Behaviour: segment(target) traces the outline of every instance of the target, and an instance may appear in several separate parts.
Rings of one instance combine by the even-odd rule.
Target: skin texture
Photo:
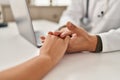
[[[69,45],[67,49],[67,52],[73,53],[74,52],[88,51],[92,51],[92,52],[96,50],[97,40],[97,39],[96,35],[91,35],[86,32],[83,28],[75,26],[75,25],[70,22],[69,21],[66,25],[66,28],[64,28],[59,31],[54,32],[54,35],[57,36],[58,36],[63,39],[67,36],[68,36],[72,37],[70,39]],[[44,43],[45,38],[43,35],[41,39]],[[44,39],[42,39],[43,37]]]
[[[61,60],[65,53],[68,46],[68,45],[70,38],[71,37],[67,37],[64,39],[62,39],[56,36],[52,35],[54,33],[50,32],[49,32],[48,36],[46,38],[42,47],[40,51],[40,55],[35,57],[32,59],[14,67],[3,71],[1,72],[0,73],[0,80],[41,80],[55,65]],[[58,46],[60,47],[55,47]]]

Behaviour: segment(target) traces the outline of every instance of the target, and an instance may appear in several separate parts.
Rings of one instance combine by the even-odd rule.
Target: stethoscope
[[[84,25],[86,26],[87,25],[91,22],[89,18],[89,6],[90,0],[87,0],[86,3],[86,12],[85,16],[81,19],[80,20],[83,24]],[[108,9],[109,0],[105,0],[108,1],[105,3],[108,3],[104,5],[106,6],[104,11],[102,10],[97,16],[98,18],[102,18],[104,16]]]

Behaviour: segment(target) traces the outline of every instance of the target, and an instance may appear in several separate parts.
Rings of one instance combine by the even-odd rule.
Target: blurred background
[[[27,0],[28,5],[30,9],[30,15],[31,13],[32,20],[45,19],[55,22],[58,22],[63,12],[66,8],[68,6],[71,4],[71,0]],[[7,0],[0,0],[0,22],[9,22],[14,21],[14,19],[10,8],[9,1]]]

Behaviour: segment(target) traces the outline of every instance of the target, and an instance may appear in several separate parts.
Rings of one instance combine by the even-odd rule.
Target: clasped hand
[[[75,52],[88,51],[95,51],[97,42],[97,38],[96,35],[92,35],[85,31],[82,27],[78,27],[73,24],[70,22],[69,21],[66,25],[66,28],[62,28],[60,31],[50,32],[50,34],[58,37],[62,39],[64,39],[68,36],[70,36],[70,38],[67,49],[66,51],[71,53]],[[43,43],[44,43],[44,42],[46,38],[47,37],[42,36],[41,39]]]

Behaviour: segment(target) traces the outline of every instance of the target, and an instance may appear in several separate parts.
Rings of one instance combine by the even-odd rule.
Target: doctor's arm
[[[55,66],[62,58],[63,57],[68,45],[69,39],[69,37],[67,37],[64,39],[59,38],[56,36],[50,35],[53,33],[49,33],[47,37],[46,38],[45,42],[41,48],[40,53],[40,55],[35,57],[32,59],[24,63],[17,66],[4,71],[0,72],[0,80],[40,80],[42,78]],[[57,47],[58,46],[60,47]]]
[[[120,17],[119,16],[120,12],[119,8],[120,2],[119,0],[114,1],[116,2],[110,3],[109,4],[110,7],[108,7],[107,11],[105,11],[103,15],[101,17],[97,17],[92,20],[89,26],[90,27],[93,29],[89,32],[95,34],[111,31],[109,30],[113,29],[118,29],[120,24],[119,20],[120,22]],[[73,14],[72,15],[72,10],[70,10],[68,9],[65,13],[65,16],[64,14],[62,19],[61,17],[60,25],[61,23],[63,25],[61,22],[65,22],[68,23],[65,21],[70,21],[71,22],[72,17],[76,23],[75,24],[81,21],[77,21],[75,20],[80,20],[81,16],[80,18],[81,15],[80,12],[81,14],[82,9],[81,8],[83,7],[80,8],[81,11],[78,11],[78,12],[80,15],[80,16],[76,14],[77,12],[75,14],[74,12],[78,10],[79,10],[77,7],[76,5],[76,8],[74,6],[73,8],[75,8]],[[61,38],[62,37],[64,37],[64,34],[70,35],[72,33],[65,27],[67,26],[64,26],[60,28],[59,31],[62,32]],[[63,18],[65,17],[68,16],[69,16],[69,18],[67,20]],[[68,14],[66,12],[71,13],[71,17],[70,15],[66,15]],[[96,9],[95,11],[96,13],[98,9]],[[95,14],[96,17],[98,14]],[[84,13],[83,11],[82,13]],[[72,23],[74,23],[73,21]],[[82,27],[84,27],[83,25]]]
[[[115,51],[119,51],[120,49],[120,28],[118,29],[114,29],[109,31],[109,32],[98,34],[101,38],[102,40],[103,49],[102,52],[106,52]]]
[[[80,24],[80,20],[84,14],[83,7],[83,0],[72,0],[71,5],[68,6],[68,7],[64,12],[59,22],[59,25],[60,27],[65,26],[68,21],[70,21],[71,22],[79,25]]]
[[[72,33],[72,35],[70,39],[69,45],[67,51],[68,52],[79,52],[83,51],[98,52],[106,52],[115,51],[119,51],[120,49],[120,36],[119,38],[120,32],[120,28],[116,29],[117,30],[112,30],[108,32],[102,33],[97,35],[93,35],[84,30],[83,28],[75,26],[75,25],[69,22],[67,23],[67,27]],[[54,35],[58,36],[62,33],[59,32],[55,32]]]

